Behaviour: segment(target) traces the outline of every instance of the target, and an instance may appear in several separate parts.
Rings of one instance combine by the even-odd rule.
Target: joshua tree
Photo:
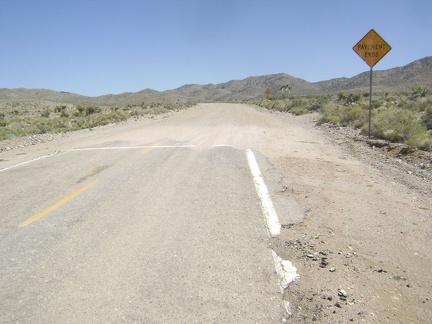
[[[292,88],[292,86],[288,84],[281,86],[280,89],[282,93],[282,95],[285,99],[286,98]]]

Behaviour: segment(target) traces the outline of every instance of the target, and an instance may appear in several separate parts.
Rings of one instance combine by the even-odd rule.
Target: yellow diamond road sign
[[[375,65],[391,50],[391,46],[374,30],[372,29],[352,48],[371,68]]]

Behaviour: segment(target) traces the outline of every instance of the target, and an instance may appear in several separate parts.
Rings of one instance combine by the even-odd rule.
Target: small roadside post
[[[370,138],[371,124],[372,98],[372,79],[373,67],[391,50],[391,46],[372,28],[352,49],[369,65],[370,69],[370,83],[369,106],[368,138]]]

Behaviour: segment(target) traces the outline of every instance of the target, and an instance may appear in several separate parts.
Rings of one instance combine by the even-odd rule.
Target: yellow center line
[[[142,152],[143,154],[147,153],[152,150],[155,146],[155,145],[148,147],[143,150]]]
[[[80,194],[94,185],[97,181],[98,180],[95,180],[91,182],[82,187],[77,190],[54,204],[43,211],[39,213],[28,219],[20,224],[19,223],[19,227],[24,227],[38,220],[43,217],[52,212],[67,202]]]

